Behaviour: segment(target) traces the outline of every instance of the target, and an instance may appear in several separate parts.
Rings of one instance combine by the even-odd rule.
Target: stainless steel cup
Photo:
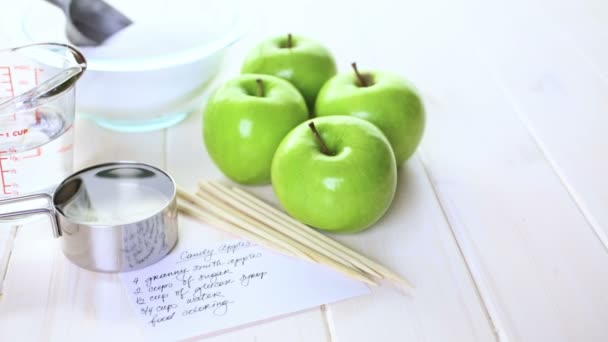
[[[157,168],[146,164],[133,162],[114,162],[89,167],[70,176],[59,185],[52,196],[47,194],[39,194],[0,201],[0,220],[46,213],[50,217],[54,236],[60,238],[63,252],[70,261],[86,269],[104,272],[114,272],[131,271],[153,264],[166,256],[175,245],[178,237],[176,187],[174,182],[168,174]]]

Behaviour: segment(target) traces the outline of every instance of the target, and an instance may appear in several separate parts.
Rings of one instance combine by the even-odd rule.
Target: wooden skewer
[[[359,261],[367,265],[388,279],[405,288],[414,288],[409,281],[377,262],[345,246],[317,231],[301,223],[263,201],[243,190],[237,187],[233,187],[232,190],[245,198],[248,202],[256,205],[267,214],[271,215],[287,225],[288,224],[309,234],[309,236],[315,236],[336,248],[347,254],[354,259]],[[216,181],[211,184],[215,184],[219,187],[225,187]]]
[[[178,209],[186,214],[197,218],[221,229],[233,235],[244,237],[259,244],[278,251],[279,252],[295,257],[295,254],[290,250],[284,248],[272,242],[230,223],[202,210],[189,200],[195,197],[187,193],[182,190],[178,190],[179,201],[178,202]]]
[[[290,251],[291,255],[307,260],[311,260],[310,257],[294,246],[260,229],[257,229],[237,218],[231,217],[213,204],[198,197],[190,194],[181,189],[178,189],[178,195],[187,200],[191,203],[199,207],[199,211],[215,216],[218,220],[227,221],[232,225],[238,227],[239,231],[247,231],[255,235],[260,238],[279,246],[284,250]]]
[[[301,258],[320,263],[333,268],[349,276],[374,286],[378,285],[364,273],[359,270],[347,265],[345,265],[281,233],[263,226],[260,222],[254,220],[245,214],[222,203],[217,200],[213,201],[211,199],[216,197],[207,197],[203,194],[197,193],[197,196],[201,199],[201,203],[218,215],[256,234],[264,237],[281,245],[288,245],[301,254]]]
[[[179,211],[190,216],[194,217],[219,228],[229,233],[237,236],[244,237],[252,241],[268,248],[272,249],[289,256],[295,256],[290,251],[286,250],[279,246],[254,234],[219,219],[197,208],[189,206],[181,201],[177,203]]]
[[[208,210],[224,220],[228,221],[239,226],[246,230],[251,232],[268,240],[273,241],[277,244],[294,250],[294,255],[305,260],[314,261],[311,256],[311,255],[298,246],[286,241],[286,239],[274,233],[263,229],[253,221],[235,210],[218,203],[216,203],[196,194],[200,199],[199,204],[204,206],[205,209]]]
[[[226,202],[250,216],[272,228],[280,232],[309,247],[317,249],[321,253],[336,260],[347,266],[355,267],[370,275],[381,279],[382,275],[367,265],[349,256],[341,250],[335,248],[328,244],[323,240],[314,235],[308,235],[303,230],[288,224],[283,223],[269,215],[265,211],[258,208],[252,203],[228,188],[222,186],[215,183],[207,182],[200,182],[199,185],[202,191],[219,199]]]
[[[311,258],[295,247],[293,243],[272,234],[267,234],[267,232],[257,228],[255,232],[248,230],[251,226],[244,227],[235,225],[236,222],[243,223],[241,220],[235,219],[224,213],[214,204],[192,195],[183,190],[178,188],[177,195],[199,208],[197,210],[193,210],[184,206],[184,212],[222,228],[226,228],[235,234],[239,235],[252,240],[272,249],[276,246],[280,247],[279,251],[283,250],[288,250],[290,255],[297,256],[309,260]],[[317,255],[311,250],[312,254],[324,264],[337,270],[348,276],[373,286],[378,286],[375,282],[364,274],[355,269],[346,267],[329,258]],[[204,211],[212,210],[213,214]],[[225,222],[231,219],[233,223]],[[255,233],[262,232],[262,236]],[[221,218],[216,216],[222,215]]]

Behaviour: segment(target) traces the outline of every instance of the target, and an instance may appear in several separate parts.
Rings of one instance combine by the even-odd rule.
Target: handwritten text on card
[[[145,269],[123,274],[123,279],[127,285],[130,297],[150,336],[155,339],[174,340],[205,334],[268,318],[301,310],[367,293],[368,289],[364,285],[346,278],[324,267],[274,253],[244,240],[236,240],[208,246],[192,241],[182,244],[161,262]]]

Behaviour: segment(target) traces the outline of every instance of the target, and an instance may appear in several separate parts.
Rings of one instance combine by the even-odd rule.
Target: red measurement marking
[[[35,122],[36,124],[40,124],[42,120],[42,114],[39,109],[36,109],[35,114]]]
[[[10,87],[5,89],[6,92],[10,93],[10,97],[14,97],[16,95],[14,94],[13,79],[11,69],[10,67],[6,66],[0,66],[0,69],[4,69],[5,71],[2,75],[8,78],[6,79],[8,80],[3,81],[3,83],[9,84]],[[16,114],[17,113],[13,114],[13,120],[16,120]]]
[[[1,133],[0,132],[0,137],[17,137],[22,136],[28,134],[29,130],[28,128],[23,128],[25,129],[21,129],[7,132]]]
[[[39,73],[43,71],[44,70],[40,68],[36,68],[34,71],[34,79],[35,85],[38,85],[39,83]]]
[[[0,150],[0,154],[12,153],[16,153],[16,149],[14,148],[10,148],[7,150]]]
[[[3,193],[6,195],[12,194],[11,193],[7,191],[7,188],[11,186],[9,184],[7,187],[6,181],[4,176],[5,172],[3,164],[3,161],[9,159],[7,158],[1,158],[0,156],[0,177],[1,177]]]
[[[7,91],[9,91],[11,95],[11,97],[14,97],[14,95],[13,80],[12,75],[11,68],[9,67],[0,67],[0,69],[5,69],[6,71],[3,75],[7,77],[8,78],[5,83],[10,84],[10,88],[7,89]]]
[[[16,70],[30,70],[31,67],[28,65],[15,65],[14,68]]]
[[[73,144],[68,144],[70,145],[67,145],[63,147],[58,150],[59,153],[63,153],[69,151],[73,149]]]
[[[11,92],[11,97],[15,97],[15,88],[13,86],[13,75],[10,68],[8,68],[8,75],[9,83],[11,86],[10,90]]]
[[[42,155],[42,151],[41,147],[39,147],[36,149],[36,153],[31,155],[25,156],[24,155],[23,159],[29,159],[39,157]]]
[[[36,86],[39,84],[39,73],[43,71],[43,69],[39,68],[35,68],[34,71],[34,82]],[[35,114],[35,120],[36,124],[40,124],[42,119],[42,113],[38,110],[40,109],[36,109]]]

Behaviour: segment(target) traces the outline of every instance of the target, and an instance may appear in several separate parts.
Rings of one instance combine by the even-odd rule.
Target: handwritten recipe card
[[[158,263],[144,269],[121,274],[137,313],[143,322],[148,340],[173,341],[206,334],[326,304],[369,293],[369,289],[364,284],[350,279],[328,268],[276,253],[244,240],[237,240],[212,244],[193,241],[181,242],[173,252]]]

